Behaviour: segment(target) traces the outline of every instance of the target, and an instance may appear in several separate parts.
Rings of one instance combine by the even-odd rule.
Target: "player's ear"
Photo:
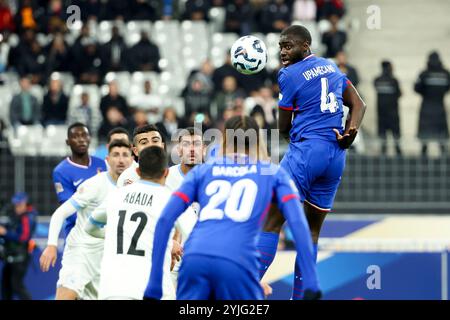
[[[164,176],[163,174],[164,178],[168,178],[167,177],[169,173],[169,169],[167,168],[165,168],[164,172]]]
[[[138,153],[137,147],[133,146],[132,149],[133,154],[137,157],[139,156]]]
[[[67,138],[65,141],[67,146],[70,146],[69,141]]]

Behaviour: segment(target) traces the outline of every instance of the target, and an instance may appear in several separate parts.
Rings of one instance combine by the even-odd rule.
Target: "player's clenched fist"
[[[43,252],[40,258],[40,265],[41,269],[43,272],[47,272],[49,270],[50,266],[54,267],[56,262],[57,256],[57,250],[56,246],[50,245],[46,247],[46,248]]]

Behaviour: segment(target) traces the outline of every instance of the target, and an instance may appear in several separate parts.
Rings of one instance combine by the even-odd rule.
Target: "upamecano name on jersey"
[[[322,66],[318,66],[314,68],[306,70],[306,71],[302,73],[304,77],[307,81],[319,76],[322,75],[329,73],[333,73],[336,72],[335,68],[330,64],[328,65]]]
[[[240,177],[249,174],[256,174],[257,172],[257,166],[255,165],[252,165],[248,166],[238,166],[234,167],[228,166],[214,166],[212,170],[212,176],[217,176]]]
[[[127,193],[127,194],[124,200],[124,202],[125,202],[129,204],[137,204],[143,206],[152,206],[153,195],[150,195],[150,196],[146,193],[136,192]]]

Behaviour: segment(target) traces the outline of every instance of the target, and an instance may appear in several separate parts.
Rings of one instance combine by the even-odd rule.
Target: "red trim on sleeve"
[[[175,195],[181,198],[185,203],[189,203],[190,202],[189,197],[185,194],[181,192],[177,191],[172,194]]]
[[[298,195],[294,194],[291,194],[283,196],[282,201],[284,203],[292,199],[300,199]]]
[[[352,84],[352,83],[348,78],[346,82],[347,85]]]
[[[283,106],[279,105],[278,107],[283,110],[292,111],[293,111],[294,107],[293,109],[293,106]]]
[[[25,216],[22,217],[22,233],[19,238],[20,239],[18,240],[23,242],[28,240],[30,236],[30,226],[29,217],[25,215]]]

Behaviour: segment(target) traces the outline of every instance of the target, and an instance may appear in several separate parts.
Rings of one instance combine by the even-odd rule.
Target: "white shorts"
[[[98,291],[100,276],[100,269],[103,253],[103,246],[98,246],[93,248],[77,246],[71,246],[66,244],[62,259],[62,267],[59,273],[59,278],[57,283],[57,287],[63,287],[75,291],[77,294],[79,299],[92,300],[97,300],[98,296]]]

